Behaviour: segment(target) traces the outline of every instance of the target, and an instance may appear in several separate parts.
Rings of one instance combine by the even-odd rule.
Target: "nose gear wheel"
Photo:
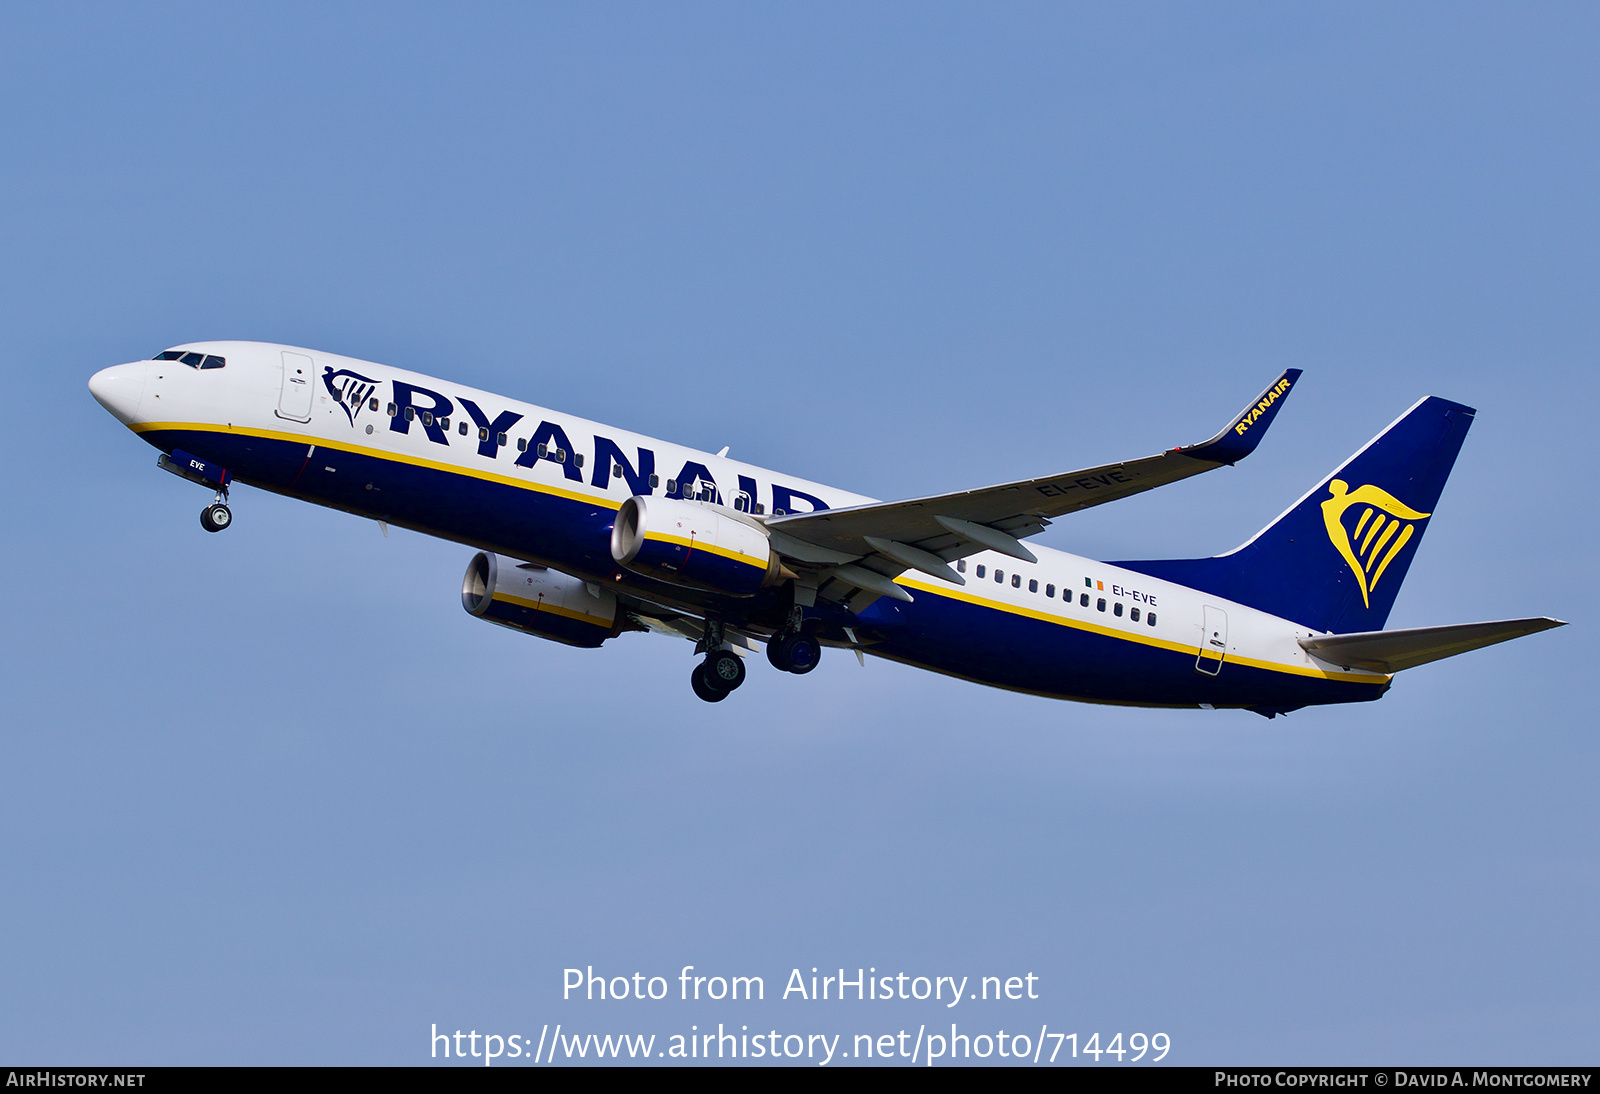
[[[203,509],[199,519],[203,528],[209,532],[219,532],[230,526],[232,520],[230,508],[221,502],[217,502]]]

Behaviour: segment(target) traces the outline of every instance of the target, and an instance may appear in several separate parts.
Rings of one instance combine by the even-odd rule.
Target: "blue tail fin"
[[[1205,591],[1294,621],[1312,629],[1340,633],[1382,629],[1474,417],[1474,409],[1435,396],[1423,399],[1246,544],[1224,555],[1202,559],[1120,562],[1121,566]]]

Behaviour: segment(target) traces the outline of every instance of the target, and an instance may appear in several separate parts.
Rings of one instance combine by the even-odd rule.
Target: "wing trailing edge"
[[[831,568],[816,575],[825,598],[848,601],[858,611],[879,594],[900,597],[892,578],[911,568],[948,582],[965,583],[947,563],[988,548],[1032,563],[1036,557],[1019,541],[1044,529],[1054,517],[1110,502],[1237,462],[1255,450],[1302,371],[1285,370],[1220,432],[1202,443],[1176,447],[1147,458],[942,495],[796,514],[777,514],[763,519],[772,545],[789,563]]]
[[[1042,530],[1054,517],[1117,500],[1236,462],[1255,450],[1302,370],[1286,370],[1216,436],[1198,444],[1176,447],[1151,457],[947,494],[766,518],[767,527],[811,544],[858,557],[874,553],[864,538],[869,535],[905,544],[939,555],[946,561],[986,548],[1021,557],[1028,557],[1016,540]],[[966,536],[951,531],[952,522],[966,527]],[[971,534],[972,526],[984,526],[986,533]],[[949,553],[959,542],[965,545]]]

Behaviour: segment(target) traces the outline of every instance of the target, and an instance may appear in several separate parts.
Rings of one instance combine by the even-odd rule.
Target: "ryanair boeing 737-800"
[[[1057,698],[1145,706],[1247,709],[1270,717],[1306,706],[1379,699],[1397,671],[1558,625],[1557,619],[1535,618],[1389,631],[1382,629],[1474,416],[1474,409],[1436,397],[1424,398],[1247,543],[1221,557],[1105,563],[1023,543],[1057,518],[1234,463],[1253,452],[1301,374],[1288,369],[1212,439],[1139,459],[970,490],[886,503],[735,461],[426,376],[302,348],[250,342],[202,342],[97,372],[88,384],[98,402],[158,450],[159,466],[216,493],[200,521],[212,533],[230,526],[229,489],[236,481],[476,547],[461,589],[465,610],[491,623],[576,646],[595,647],[627,630],[655,631],[695,642],[694,693],[719,702],[744,682],[743,654],[762,645],[775,668],[800,675],[815,668],[824,647],[848,648],[997,687]]]

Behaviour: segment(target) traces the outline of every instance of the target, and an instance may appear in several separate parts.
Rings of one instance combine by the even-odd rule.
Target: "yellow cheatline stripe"
[[[725,548],[713,545],[700,540],[647,530],[645,537],[647,541],[671,543],[690,548],[694,552],[706,551],[760,569],[766,569],[766,561],[757,562],[747,555]]]
[[[939,587],[903,575],[895,579],[898,584],[923,592],[969,603],[973,605],[1126,641],[1188,655],[1196,655],[1199,649],[1153,636],[1128,632],[1097,624],[984,598],[949,587]],[[1225,662],[1288,674],[1340,681],[1377,683],[1391,678],[1385,675],[1357,674],[1270,662],[1240,656],[1230,652],[1224,657]]]
[[[377,459],[451,473],[606,507],[614,510],[620,508],[621,501],[503,474],[340,441],[332,441],[319,436],[204,423],[150,422],[129,427],[137,433],[169,431],[211,432],[233,434],[310,445],[372,457]]]
[[[462,475],[613,509],[620,509],[621,501],[490,471],[436,461],[394,452],[306,435],[196,423],[156,422],[131,427],[137,432],[188,431],[230,433],[310,445],[367,456],[378,459]],[[765,569],[765,559],[758,563],[748,556],[700,541],[674,537],[659,533],[647,533],[647,539],[675,542]]]
[[[594,625],[609,627],[613,625],[614,620],[593,616],[557,605],[548,601],[527,599],[497,592],[491,599],[495,601],[511,603],[541,612],[559,615]]]

